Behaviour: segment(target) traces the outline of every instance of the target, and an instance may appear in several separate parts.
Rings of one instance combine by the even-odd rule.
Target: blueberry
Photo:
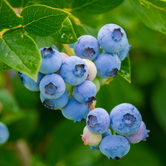
[[[81,84],[82,83],[86,80],[88,74],[88,70],[86,65],[84,61],[80,58],[75,56],[70,56],[72,57],[67,58],[64,60],[60,69],[60,73],[62,77],[65,81],[67,84],[76,86],[77,85]]]
[[[100,143],[102,139],[102,135],[100,134],[95,134],[89,131],[90,130],[86,127],[88,126],[85,126],[83,132],[84,133],[80,136],[82,136],[82,140],[84,141],[84,145],[88,145],[95,146],[99,145],[99,143]]]
[[[74,87],[73,92],[73,94],[76,100],[79,102],[87,104],[92,104],[94,99],[95,100],[97,99],[95,98],[96,92],[96,87],[94,83],[88,80],[86,80],[81,84],[79,85]]]
[[[61,66],[62,62],[62,58],[60,54],[57,50],[52,47],[45,47],[40,49],[39,49],[41,53],[42,57],[42,63],[40,67],[40,70],[38,70],[42,73],[46,74],[50,74],[55,72],[59,70]]]
[[[141,124],[142,119],[141,115],[137,109],[136,107],[131,104],[127,103],[122,103],[113,108],[110,114],[110,122],[111,126],[115,132],[121,135],[125,135],[124,136],[133,134],[138,131],[139,128]]]
[[[65,91],[65,83],[61,76],[57,74],[48,74],[50,75],[45,75],[42,79],[39,85],[40,90],[42,94],[43,95],[47,98],[52,99],[56,99],[62,96]]]
[[[106,78],[113,77],[113,76],[118,74],[118,70],[120,70],[121,64],[120,60],[116,54],[103,53],[101,54],[96,58],[94,62],[97,68],[97,75],[102,78]]]
[[[111,136],[107,136],[103,138],[99,146],[100,151],[110,159],[114,159],[115,158],[116,160],[120,160],[122,156],[126,155],[130,149],[130,145],[128,141],[125,137],[118,135],[109,135]]]
[[[117,53],[118,58],[119,56],[120,61],[123,61],[129,54],[129,52],[131,45],[127,44],[129,43],[127,42],[123,49]]]
[[[104,25],[99,31],[98,34],[98,39],[99,43],[103,50],[109,53],[116,53],[122,50],[126,44],[127,43],[127,39],[125,31],[119,26],[115,24],[108,24]]]
[[[87,79],[91,81],[93,81],[95,78],[97,74],[97,69],[94,63],[95,62],[90,61],[92,60],[87,59],[83,59],[87,66],[88,70],[88,78]]]
[[[92,110],[91,110],[87,116],[86,123],[88,128],[92,133],[97,134],[102,134],[109,128],[110,124],[110,119],[109,115],[106,110],[105,110],[102,108],[96,108]]]
[[[61,109],[67,104],[68,100],[68,95],[67,91],[65,91],[62,96],[56,99],[49,99],[42,95],[42,93],[40,93],[40,99],[43,105],[47,108],[56,110]]]
[[[84,35],[80,37],[79,37],[77,42],[74,44],[74,48],[76,56],[80,57],[81,58],[89,59],[90,60],[94,60],[96,58],[100,51],[100,47],[97,39],[94,37],[90,35]]]
[[[9,137],[9,133],[8,129],[5,124],[4,125],[1,121],[0,123],[0,144],[4,144],[8,139]]]
[[[104,137],[112,135],[112,133],[110,129],[108,129],[102,134],[102,138],[104,138]]]
[[[150,130],[147,130],[144,122],[142,120],[140,127],[137,132],[131,135],[126,136],[126,138],[127,138],[129,142],[133,143],[137,143],[141,141],[141,140],[146,141],[146,137],[148,137],[148,132],[149,134]]]
[[[21,72],[19,72],[20,80],[21,80],[21,84],[23,84],[28,90],[33,91],[39,91],[39,84],[41,80],[44,76],[44,74],[40,73],[38,73],[38,75],[37,82],[36,82],[28,76],[25,74]]]
[[[62,112],[63,116],[67,118],[67,119],[74,120],[74,122],[76,122],[84,120],[87,115],[89,111],[89,106],[84,104],[85,103],[81,103],[77,101],[76,101],[74,97],[71,97],[68,102],[66,106],[62,109]]]

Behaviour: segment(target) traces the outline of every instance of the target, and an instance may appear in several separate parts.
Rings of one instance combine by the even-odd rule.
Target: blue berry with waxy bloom
[[[61,109],[66,106],[66,105],[68,102],[68,95],[67,91],[65,91],[62,96],[56,99],[49,99],[42,95],[42,93],[40,93],[40,99],[42,103],[45,107],[49,109],[53,109],[56,110]]]
[[[96,87],[94,83],[88,80],[86,80],[81,84],[79,85],[74,87],[73,92],[74,98],[79,102],[87,104],[92,104],[93,102],[93,100],[98,100],[95,98],[96,92]]]
[[[55,72],[59,70],[61,66],[62,62],[62,58],[60,54],[57,50],[52,47],[46,47],[39,49],[42,56],[42,63],[40,67],[40,70],[38,70],[42,73],[46,74],[50,74]]]
[[[141,124],[142,118],[140,113],[136,107],[131,104],[127,103],[123,103],[118,105],[113,108],[110,114],[110,124],[113,130],[117,133],[125,136],[133,134],[137,132]]]
[[[9,137],[9,133],[8,129],[5,124],[4,125],[1,121],[0,123],[0,145],[5,143],[7,141]]]
[[[110,129],[108,129],[102,134],[102,138],[104,138],[104,137],[112,135],[112,133]]]
[[[50,75],[45,75],[42,79],[39,85],[40,90],[43,96],[44,96],[49,99],[56,99],[62,96],[65,91],[66,85],[65,87],[65,83],[63,79],[60,75],[56,74],[48,74]]]
[[[96,108],[92,110],[88,113],[86,121],[87,126],[90,131],[95,134],[102,134],[109,128],[110,124],[110,119],[109,115],[105,109],[101,108]]]
[[[99,30],[98,35],[98,41],[100,45],[105,52],[112,53],[116,53],[122,50],[126,44],[127,43],[127,39],[125,31],[119,26],[115,24],[107,24],[105,25]]]
[[[19,72],[20,80],[21,80],[21,84],[23,84],[28,90],[33,91],[39,91],[39,84],[41,80],[44,76],[45,75],[39,72],[38,74],[37,81],[36,83],[32,78],[31,78],[25,74],[21,72]]]
[[[85,120],[86,117],[89,111],[89,106],[84,104],[85,103],[81,103],[74,99],[76,98],[72,97],[71,97],[68,102],[66,106],[63,108],[62,109],[62,113],[65,118],[72,120],[74,120],[74,122],[76,122],[80,121]]]
[[[102,78],[106,78],[113,77],[115,75],[117,75],[119,70],[120,70],[121,64],[120,60],[116,54],[103,53],[101,54],[96,58],[94,62],[96,66],[97,70],[97,75]]]
[[[118,58],[119,56],[120,61],[123,61],[129,54],[129,52],[131,45],[127,44],[129,43],[127,42],[123,49],[117,53]]]
[[[70,85],[74,85],[74,86],[78,85],[82,83],[86,80],[88,73],[87,65],[85,63],[81,58],[74,56],[70,56],[72,57],[67,58],[64,60],[60,69],[60,73],[65,82]]]
[[[107,136],[103,138],[99,146],[100,151],[105,155],[109,158],[107,159],[113,159],[115,158],[116,160],[120,160],[121,158],[122,157],[128,153],[130,149],[130,145],[128,141],[125,137],[118,135],[109,135],[111,136]]]
[[[80,57],[81,58],[89,59],[90,60],[94,60],[98,55],[100,51],[100,47],[97,39],[94,37],[90,35],[84,35],[79,37],[77,42],[74,44],[74,48],[76,56]]]
[[[147,130],[146,127],[145,123],[142,121],[140,127],[137,132],[131,135],[126,136],[126,137],[130,143],[134,143],[132,144],[140,142],[141,140],[146,141],[146,137],[150,136],[147,134],[151,131],[149,130]]]

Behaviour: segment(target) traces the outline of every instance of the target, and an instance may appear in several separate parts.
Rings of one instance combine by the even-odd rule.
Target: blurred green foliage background
[[[3,105],[3,110],[0,116],[1,121],[9,127],[10,137],[6,144],[0,146],[0,166],[20,166],[26,164],[26,159],[31,159],[31,166],[102,166],[100,165],[133,166],[147,165],[156,166],[165,166],[166,138],[166,65],[166,36],[159,32],[150,29],[146,27],[127,1],[125,2],[112,11],[96,16],[89,16],[89,19],[80,16],[82,23],[87,24],[97,30],[107,23],[114,23],[123,27],[127,34],[129,42],[132,46],[130,50],[131,70],[131,83],[129,83],[121,77],[117,76],[107,85],[102,86],[97,95],[97,103],[96,107],[101,107],[105,109],[110,113],[111,109],[118,104],[126,102],[130,103],[136,106],[141,113],[143,120],[150,132],[146,142],[141,142],[137,144],[132,144],[129,153],[119,161],[111,161],[97,150],[90,151],[89,146],[84,146],[81,137],[85,122],[75,123],[62,117],[61,111],[55,111],[47,109],[41,104],[39,97],[39,92],[31,92],[21,85],[18,74],[12,71],[0,72],[0,100]],[[9,89],[9,93],[4,89]]]

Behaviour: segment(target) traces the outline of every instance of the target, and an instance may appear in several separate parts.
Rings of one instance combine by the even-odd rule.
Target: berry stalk
[[[96,108],[95,107],[93,104],[93,103],[89,105],[90,109],[90,111]]]
[[[73,56],[74,55],[70,48],[71,47],[67,44],[62,44],[63,47],[65,51],[68,56]]]

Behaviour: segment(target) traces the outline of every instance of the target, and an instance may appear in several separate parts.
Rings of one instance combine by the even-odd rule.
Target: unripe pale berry
[[[83,59],[86,64],[88,68],[88,79],[87,77],[88,80],[93,81],[95,78],[97,74],[97,69],[95,65],[91,60],[87,59]]]
[[[88,145],[95,146],[99,145],[99,143],[100,143],[102,139],[102,135],[100,134],[95,134],[89,131],[89,130],[86,125],[83,131],[83,134],[81,135],[82,137],[83,142],[84,140],[84,145]]]

